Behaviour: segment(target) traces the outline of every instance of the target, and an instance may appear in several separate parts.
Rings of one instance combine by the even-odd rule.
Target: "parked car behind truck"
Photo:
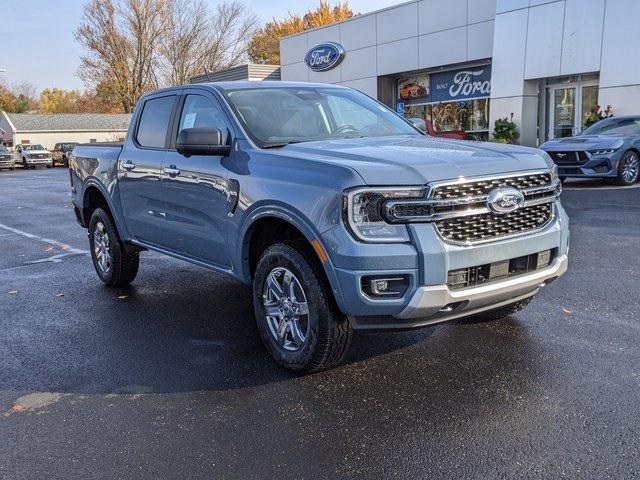
[[[542,145],[541,149],[547,151],[559,169],[560,178],[595,178],[610,179],[623,186],[628,186],[637,182],[640,178],[640,116],[622,116],[609,118],[600,121],[588,128],[579,135],[574,137],[552,140]]]
[[[41,145],[37,144],[21,144],[16,146],[15,153],[25,169],[31,168],[34,169],[39,165],[43,165],[50,169],[53,165],[52,154]]]
[[[463,142],[429,138],[382,104],[355,90],[331,85],[279,82],[228,82],[170,88],[145,95],[137,105],[125,142],[120,145],[79,145],[70,160],[72,198],[78,222],[88,230],[92,260],[99,278],[110,287],[128,284],[137,276],[140,250],[153,250],[229,275],[253,287],[253,307],[261,339],[275,360],[289,369],[311,371],[333,366],[344,357],[355,329],[393,329],[419,327],[463,317],[500,318],[523,309],[540,289],[566,272],[569,239],[568,220],[559,200],[561,186],[552,160],[542,151],[522,147]]]
[[[52,155],[52,160],[54,165],[59,164],[65,167],[68,167],[68,159],[70,154],[73,150],[78,144],[78,142],[67,142],[63,143],[56,143],[53,150]]]
[[[10,152],[7,148],[0,144],[0,169],[6,169],[15,170],[15,160],[12,152]]]

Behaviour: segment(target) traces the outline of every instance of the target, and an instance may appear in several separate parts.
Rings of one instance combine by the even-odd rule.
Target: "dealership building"
[[[640,29],[637,24],[640,14],[640,0],[419,0],[356,16],[346,21],[283,38],[280,44],[282,80],[324,82],[354,87],[378,99],[407,117],[424,119],[437,131],[464,131],[469,138],[488,139],[496,119],[508,117],[517,123],[521,133],[520,144],[535,146],[548,139],[573,135],[584,127],[585,116],[598,105],[611,105],[616,115],[640,113]]]

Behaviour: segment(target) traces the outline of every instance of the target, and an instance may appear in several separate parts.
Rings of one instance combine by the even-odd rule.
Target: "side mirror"
[[[223,144],[223,135],[219,128],[185,128],[179,134],[176,143],[176,148],[178,152],[186,156],[195,155],[206,155],[225,156],[230,153],[231,147]]]
[[[421,131],[424,132],[428,131],[427,130],[426,123],[424,119],[418,118],[409,118],[408,121],[412,123],[414,127],[415,127]]]

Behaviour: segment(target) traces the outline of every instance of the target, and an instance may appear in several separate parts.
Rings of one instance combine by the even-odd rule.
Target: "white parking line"
[[[88,254],[88,251],[74,248],[65,243],[43,237],[20,230],[0,223],[0,229],[2,229],[27,238],[32,239],[55,246],[59,247],[64,250],[66,254]]]

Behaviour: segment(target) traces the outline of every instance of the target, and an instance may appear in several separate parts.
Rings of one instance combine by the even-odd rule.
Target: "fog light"
[[[409,285],[409,277],[405,275],[401,276],[393,277],[384,277],[366,276],[361,279],[361,287],[363,292],[370,297],[400,297],[405,293]]]
[[[374,285],[372,286],[372,290],[377,293],[385,292],[389,290],[389,282],[386,280],[377,280],[373,281]]]

